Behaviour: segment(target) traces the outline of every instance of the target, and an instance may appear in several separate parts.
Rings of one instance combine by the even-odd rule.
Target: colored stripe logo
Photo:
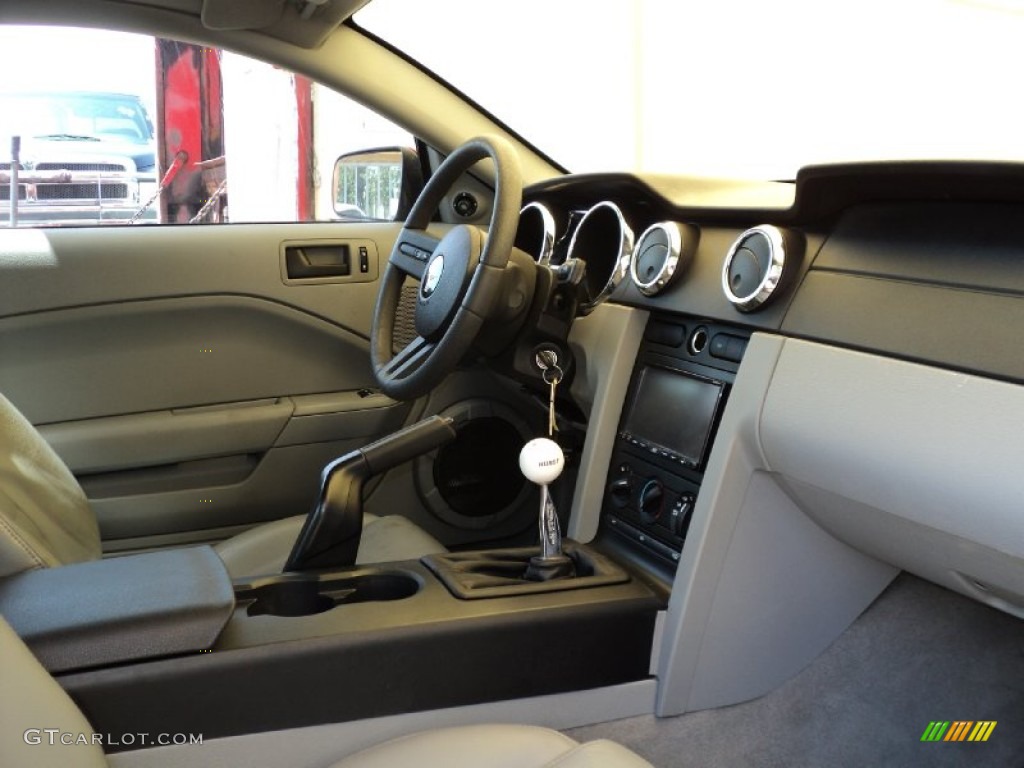
[[[998,721],[932,721],[928,725],[921,737],[920,741],[925,742],[983,742],[988,741]]]

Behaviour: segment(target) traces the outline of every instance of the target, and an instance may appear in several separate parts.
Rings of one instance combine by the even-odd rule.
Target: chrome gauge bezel
[[[602,290],[588,302],[581,303],[579,311],[582,316],[588,314],[610,297],[625,276],[629,274],[634,246],[634,232],[628,224],[622,211],[616,204],[610,201],[603,201],[596,204],[586,211],[576,228],[571,239],[568,251],[568,258],[581,258],[586,263],[586,257],[576,254],[577,243],[580,232],[584,230],[588,220],[597,212],[603,209],[610,209],[617,219],[619,231],[618,251],[613,268]]]
[[[521,208],[519,215],[521,220],[524,213],[531,211],[535,211],[540,215],[542,224],[542,237],[541,250],[539,254],[533,254],[538,264],[545,265],[550,264],[554,249],[556,238],[556,225],[554,215],[546,206],[538,202],[531,202]]]
[[[734,241],[727,254],[723,265],[722,276],[722,289],[728,301],[739,310],[745,312],[753,311],[764,305],[772,296],[779,285],[785,269],[786,259],[786,240],[781,230],[771,225],[761,225],[746,230]],[[756,234],[761,234],[768,240],[771,252],[769,266],[756,289],[746,296],[739,296],[732,289],[729,279],[729,275],[733,261],[740,248],[747,239]]]
[[[665,221],[654,224],[645,230],[637,241],[631,260],[630,269],[630,275],[633,282],[641,293],[646,296],[651,297],[660,293],[671,284],[677,273],[681,271],[679,267],[682,255],[683,241],[683,235],[682,228],[677,223]],[[645,241],[650,235],[659,230],[665,232],[668,242],[668,254],[661,268],[655,277],[645,283],[638,274],[638,268],[642,247]]]

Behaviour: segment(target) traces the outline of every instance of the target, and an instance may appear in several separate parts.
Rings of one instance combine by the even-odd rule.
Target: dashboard
[[[735,184],[613,174],[567,177],[528,188],[517,245],[556,267],[577,259],[586,262],[589,302],[609,301],[654,312],[679,313],[868,351],[1019,382],[1024,381],[1024,357],[1006,353],[1016,345],[1024,286],[1020,265],[1024,229],[1016,213],[1024,199],[1024,175],[1019,166],[959,163],[908,163],[883,165],[863,164],[803,169],[796,181]]]
[[[1016,499],[1024,495],[1014,467],[1024,458],[1024,445],[988,409],[995,401],[1015,424],[1024,413],[1024,363],[1018,334],[1024,326],[1024,228],[1016,212],[1024,201],[1024,173],[1020,167],[952,163],[912,163],[806,168],[793,183],[734,184],[614,175],[568,177],[527,189],[517,246],[558,271],[585,270],[580,315],[606,304],[642,313],[643,333],[623,365],[628,380],[614,426],[603,435],[613,446],[603,476],[598,540],[633,557],[654,577],[693,590],[721,507],[724,477],[745,490],[733,513],[750,512],[750,489],[767,483],[784,503],[871,562],[906,569],[1020,617],[1024,615],[1024,548]],[[754,455],[746,472],[735,478],[738,446]],[[746,360],[752,347],[764,364]],[[762,377],[752,391],[742,380]]]

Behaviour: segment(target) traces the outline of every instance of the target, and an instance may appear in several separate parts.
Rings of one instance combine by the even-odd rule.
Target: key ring
[[[559,384],[563,377],[563,371],[557,364],[542,371],[542,377],[545,383],[550,386]]]

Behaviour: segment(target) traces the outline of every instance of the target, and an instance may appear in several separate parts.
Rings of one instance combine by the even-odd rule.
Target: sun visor
[[[251,0],[245,3],[239,3],[234,0],[204,0],[201,13],[202,22],[207,28],[220,31],[231,30],[260,30],[271,36],[301,47],[316,48],[342,23],[366,4],[369,0]]]
[[[274,25],[280,20],[284,12],[285,0],[249,0],[243,4],[230,0],[204,0],[201,12],[201,19],[204,26],[214,30],[228,30],[261,29]]]

